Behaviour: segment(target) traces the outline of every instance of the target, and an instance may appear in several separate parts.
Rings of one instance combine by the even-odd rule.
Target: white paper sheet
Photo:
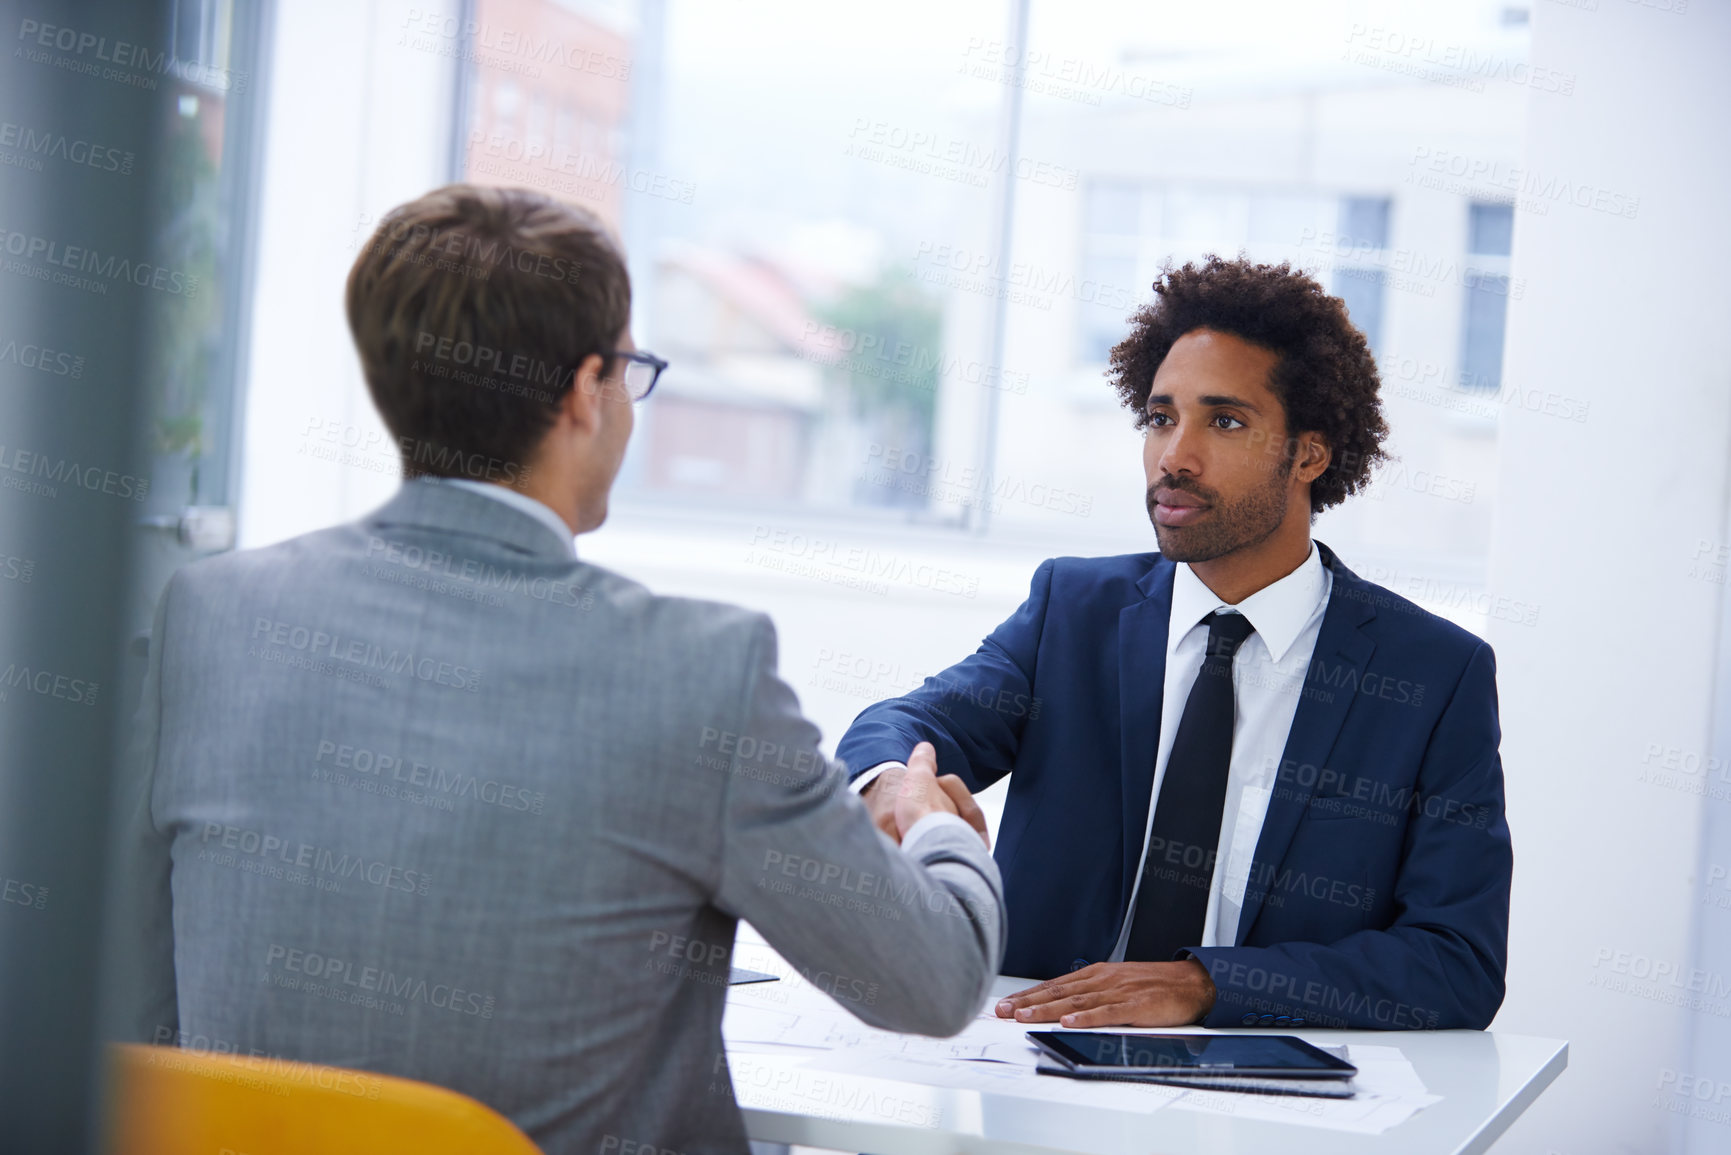
[[[1160,1109],[1189,1093],[1181,1089],[1146,1084],[1091,1082],[1037,1075],[1030,1064],[932,1058],[919,1055],[858,1049],[830,1052],[801,1064],[806,1069],[925,1085],[1000,1094],[1124,1111],[1147,1113]]]

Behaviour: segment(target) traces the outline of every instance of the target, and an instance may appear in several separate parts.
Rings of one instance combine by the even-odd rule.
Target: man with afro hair
[[[940,773],[958,775],[974,792],[1010,776],[996,856],[1004,878],[1010,937],[1003,972],[1043,981],[996,1004],[999,1016],[1065,1027],[1486,1028],[1504,999],[1512,851],[1504,804],[1493,652],[1481,639],[1355,574],[1310,533],[1313,517],[1366,486],[1386,438],[1375,358],[1339,300],[1291,266],[1212,258],[1165,271],[1111,357],[1109,377],[1142,433],[1147,504],[1159,552],[1044,561],[1025,603],[969,656],[909,694],[865,709],[837,747],[882,826],[915,744],[933,743]]]

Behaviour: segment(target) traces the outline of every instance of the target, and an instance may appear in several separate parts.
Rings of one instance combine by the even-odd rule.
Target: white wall
[[[342,293],[349,266],[382,212],[445,182],[453,75],[451,60],[436,50],[455,41],[426,33],[408,15],[455,8],[455,0],[417,0],[414,5],[386,0],[294,0],[277,5],[262,201],[256,305],[247,387],[239,529],[241,547],[262,545],[356,516],[382,502],[398,486],[399,461],[367,395],[344,319]]]
[[[1714,1020],[1731,1009],[1689,974],[1695,920],[1716,916],[1702,906],[1697,864],[1702,801],[1687,789],[1704,775],[1675,772],[1673,785],[1650,748],[1673,749],[1680,767],[1708,750],[1721,586],[1690,572],[1699,541],[1723,541],[1731,419],[1731,236],[1723,196],[1730,175],[1731,5],[1672,1],[1600,0],[1595,10],[1535,2],[1532,63],[1578,76],[1573,97],[1532,94],[1526,160],[1530,171],[1641,198],[1634,220],[1564,204],[1517,216],[1513,263],[1528,292],[1511,306],[1506,376],[1590,401],[1590,418],[1582,424],[1510,409],[1502,429],[1500,491],[1490,568],[1492,586],[1509,593],[1537,591],[1542,610],[1537,628],[1489,627],[1498,658],[1515,875],[1509,998],[1495,1028],[1571,1039],[1570,1069],[1507,1136],[1498,1151],[1577,1154],[1682,1150],[1659,1078],[1681,1067],[1697,1014],[1674,1001],[1698,997]],[[1731,1150],[1731,1127],[1702,1124],[1693,1151]],[[1662,967],[1678,973],[1680,986],[1651,974]]]

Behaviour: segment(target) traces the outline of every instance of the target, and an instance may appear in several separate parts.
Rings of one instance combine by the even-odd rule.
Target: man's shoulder
[[[1334,568],[1331,602],[1362,606],[1374,612],[1377,632],[1383,645],[1398,645],[1435,660],[1463,664],[1481,648],[1488,648],[1488,642],[1459,624],[1378,583],[1363,578],[1342,566]]]
[[[297,574],[304,579],[310,576],[308,567],[315,567],[323,559],[339,556],[352,539],[365,540],[358,524],[346,524],[320,529],[275,543],[224,552],[195,560],[177,569],[170,583],[182,593],[210,595],[221,591],[254,588],[261,582],[292,579]]]
[[[766,614],[719,601],[659,594],[623,574],[582,559],[522,566],[501,555],[494,575],[500,590],[530,594],[514,601],[526,606],[582,607],[583,614],[553,613],[542,622],[587,622],[630,642],[639,652],[687,655],[691,660],[718,659],[723,653],[741,659],[754,646],[773,645],[774,627]],[[184,566],[174,577],[171,607],[185,604],[197,617],[256,603],[303,602],[310,595],[326,606],[341,605],[344,591],[384,553],[370,547],[374,532],[365,520],[318,530],[274,544],[216,555]],[[394,582],[389,586],[405,597],[427,596],[414,585]],[[559,597],[536,598],[539,586],[559,582]],[[470,585],[447,576],[447,585]]]
[[[1055,593],[1089,592],[1138,600],[1143,596],[1139,589],[1146,578],[1163,560],[1158,552],[1138,553],[1095,557],[1063,556],[1051,558],[1044,565],[1050,568],[1050,580]]]

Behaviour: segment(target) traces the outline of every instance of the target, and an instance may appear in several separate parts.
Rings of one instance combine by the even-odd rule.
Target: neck
[[[507,488],[539,501],[553,510],[570,529],[574,537],[583,532],[580,505],[577,497],[570,487],[556,484],[556,479],[541,470],[531,469],[519,475]]]
[[[1311,548],[1307,505],[1300,516],[1288,516],[1274,533],[1260,541],[1208,561],[1190,563],[1193,571],[1206,587],[1228,605],[1236,605],[1262,589],[1291,574],[1306,561]]]

